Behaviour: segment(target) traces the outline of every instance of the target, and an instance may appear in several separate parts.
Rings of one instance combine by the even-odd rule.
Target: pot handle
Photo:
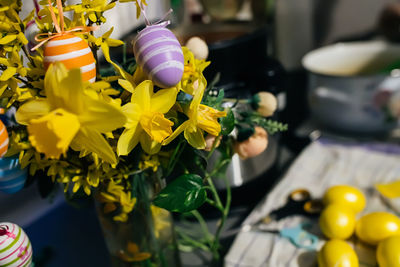
[[[315,89],[313,93],[316,96],[320,98],[333,100],[338,102],[345,103],[352,103],[352,99],[347,95],[341,92],[332,90],[326,87],[320,86]]]

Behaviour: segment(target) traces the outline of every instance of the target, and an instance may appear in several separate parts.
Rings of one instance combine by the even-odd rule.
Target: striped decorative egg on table
[[[182,49],[180,44],[176,37],[169,29],[165,28],[166,23],[154,25],[148,25],[141,31],[138,34],[134,40],[133,47],[135,57],[138,64],[143,69],[146,74],[153,82],[153,83],[162,88],[167,88],[175,86],[182,78],[184,67],[184,59]]]
[[[67,69],[80,68],[82,75],[82,80],[87,81],[94,82],[96,78],[96,64],[95,59],[91,50],[86,42],[81,38],[77,36],[70,34],[63,34],[48,41],[44,49],[44,63],[46,71],[51,63],[57,62],[61,62],[65,65]]]
[[[27,177],[27,169],[21,169],[19,162],[18,157],[4,157],[0,159],[0,192],[7,193],[12,194],[10,193],[15,193],[19,191],[24,187]]]
[[[17,225],[9,222],[0,223],[0,267],[6,266],[11,267],[18,267],[16,266],[27,267],[32,266],[32,247],[29,239],[25,232]]]
[[[8,149],[9,142],[9,138],[8,133],[6,127],[2,121],[0,121],[0,158],[2,158],[6,153]]]

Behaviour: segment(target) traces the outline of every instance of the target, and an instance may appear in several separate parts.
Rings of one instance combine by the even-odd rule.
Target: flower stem
[[[219,239],[229,213],[231,202],[231,190],[228,178],[224,174],[224,179],[226,186],[226,191],[227,195],[225,205],[222,202],[220,198],[217,190],[212,179],[212,176],[219,171],[222,167],[226,165],[226,164],[231,161],[227,159],[220,162],[214,169],[211,173],[205,175],[205,179],[208,185],[207,187],[211,192],[214,200],[207,199],[208,203],[218,209],[221,213],[221,218],[219,222],[213,241],[210,247],[210,251],[212,252],[214,260],[219,260],[220,257],[219,252],[220,244]]]
[[[35,68],[36,66],[27,49],[25,45],[23,45],[22,48],[23,51],[26,56],[30,62]]]
[[[213,245],[211,248],[211,249],[214,253],[214,250],[218,256],[218,258],[214,258],[217,259],[219,258],[218,250],[219,246],[219,241],[220,235],[222,231],[229,213],[231,202],[231,190],[229,181],[225,175],[224,178],[226,185],[226,190],[227,196],[225,204],[225,207],[223,208],[222,215],[221,219],[216,232],[214,240],[215,240]]]
[[[90,47],[92,48],[91,49],[95,59],[96,65],[96,75],[97,77],[100,73],[100,66],[98,58],[98,52],[97,54],[98,47],[94,45]]]
[[[222,213],[224,208],[217,191],[215,186],[210,175],[206,175],[206,180],[210,188],[210,190],[213,196],[215,202],[214,203],[216,208],[220,210]]]
[[[98,58],[98,52],[97,54],[98,49],[100,48],[93,43],[90,45],[90,49],[91,49],[95,59],[96,69],[96,77],[99,77],[100,73],[100,64]],[[89,22],[88,26],[91,27],[93,24],[93,22]],[[94,36],[94,32],[92,31],[90,31],[90,34]]]
[[[183,141],[181,140],[174,151],[168,164],[167,170],[166,177],[170,175],[174,169],[176,164],[177,163],[180,156],[184,149],[186,144],[185,141]]]
[[[127,59],[127,53],[126,49],[127,51],[127,46],[125,42],[123,44],[123,63],[125,66]]]
[[[29,82],[22,78],[18,76],[14,76],[14,78],[15,78],[22,82],[29,88],[33,88],[33,87]]]
[[[188,235],[184,233],[181,231],[177,231],[177,233],[181,236],[184,241],[193,246],[201,249],[205,251],[210,251],[209,247],[202,243],[192,238]]]
[[[208,227],[203,217],[197,210],[192,210],[191,213],[198,221],[200,225],[204,235],[206,239],[206,241],[211,248],[212,242],[213,241],[209,238],[212,237],[212,234],[209,232]]]

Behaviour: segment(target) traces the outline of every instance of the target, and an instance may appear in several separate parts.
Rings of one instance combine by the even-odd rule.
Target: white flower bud
[[[256,104],[257,110],[262,116],[267,117],[271,116],[276,110],[278,105],[277,99],[276,98],[272,93],[266,92],[259,92],[257,95],[259,100]]]

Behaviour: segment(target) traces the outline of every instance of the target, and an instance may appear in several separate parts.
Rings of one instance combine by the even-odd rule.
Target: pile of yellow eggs
[[[324,208],[319,219],[319,223],[322,233],[329,239],[320,250],[318,254],[318,263],[319,267],[331,267],[335,266],[358,267],[359,263],[356,253],[348,243],[343,240],[350,238],[354,233],[359,240],[373,246],[377,246],[376,254],[378,263],[380,267],[400,267],[400,219],[392,213],[384,212],[375,212],[367,214],[357,220],[357,214],[361,212],[365,207],[366,201],[365,197],[361,191],[354,187],[346,185],[339,185],[329,188],[325,193],[323,199]]]

